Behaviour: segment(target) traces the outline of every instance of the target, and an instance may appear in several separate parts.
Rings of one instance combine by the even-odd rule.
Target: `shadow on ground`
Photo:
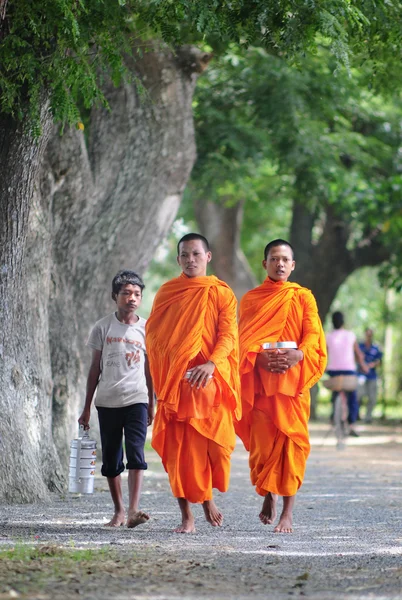
[[[152,515],[150,522],[133,530],[123,527],[111,530],[102,526],[111,517],[111,502],[103,479],[97,476],[94,494],[89,496],[67,495],[63,498],[54,497],[50,504],[1,506],[0,531],[0,598],[70,598],[74,596],[91,599],[142,599],[247,598],[288,598],[301,596],[320,599],[402,599],[402,426],[360,426],[360,437],[348,440],[347,447],[341,452],[336,450],[333,433],[327,424],[312,424],[311,429],[312,450],[304,484],[298,495],[295,517],[295,531],[292,535],[274,534],[272,526],[263,526],[258,519],[261,501],[249,483],[247,455],[239,442],[234,453],[230,491],[224,495],[217,493],[216,499],[225,516],[223,528],[213,528],[204,521],[201,507],[196,506],[197,532],[188,536],[171,533],[178,520],[177,506],[170,493],[167,479],[158,458],[152,451],[148,452],[149,469],[145,478],[142,507]],[[5,550],[33,547],[37,554],[24,558],[18,558]],[[92,549],[89,555],[82,554],[82,549]]]

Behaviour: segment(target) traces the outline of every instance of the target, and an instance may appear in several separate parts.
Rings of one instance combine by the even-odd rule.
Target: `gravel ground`
[[[230,491],[226,494],[217,493],[215,498],[225,517],[223,528],[213,528],[204,521],[201,506],[195,506],[197,532],[191,536],[171,533],[180,520],[176,502],[171,496],[166,475],[152,450],[147,453],[149,469],[145,477],[141,508],[151,515],[150,522],[133,530],[104,528],[103,524],[111,517],[111,501],[103,478],[97,476],[94,495],[69,495],[53,498],[50,504],[0,506],[0,578],[0,599],[13,597],[42,599],[78,597],[92,599],[164,599],[225,598],[242,599],[248,597],[281,599],[301,596],[320,599],[402,599],[402,425],[360,427],[360,438],[350,438],[344,451],[336,451],[334,436],[327,425],[314,423],[311,427],[312,448],[304,484],[298,495],[293,534],[273,534],[273,526],[263,526],[258,519],[261,502],[249,482],[247,455],[239,442],[234,453]],[[5,561],[2,551],[25,543],[49,554],[49,549],[63,547],[70,549],[93,548],[102,550],[91,563],[78,564],[73,570],[46,571],[45,562],[40,568],[48,574],[39,581],[32,562]]]

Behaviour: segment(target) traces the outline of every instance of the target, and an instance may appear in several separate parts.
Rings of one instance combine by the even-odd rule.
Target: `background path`
[[[273,534],[273,526],[263,526],[258,519],[261,502],[249,482],[247,455],[239,443],[234,453],[230,491],[226,494],[216,494],[215,498],[225,517],[223,528],[213,528],[204,521],[202,507],[195,506],[197,532],[192,535],[173,534],[172,529],[180,522],[176,502],[171,496],[166,476],[154,451],[147,452],[149,467],[145,480],[141,508],[151,514],[150,522],[133,530],[104,528],[103,523],[110,519],[112,513],[110,497],[102,477],[96,478],[95,493],[89,496],[67,495],[63,498],[57,497],[48,505],[0,506],[0,550],[24,543],[45,547],[54,545],[72,548],[94,548],[113,549],[113,556],[100,557],[96,565],[69,579],[60,575],[58,580],[44,581],[39,592],[34,581],[23,588],[14,585],[9,565],[7,573],[0,572],[0,598],[70,598],[76,594],[83,598],[145,599],[206,598],[288,598],[300,596],[321,599],[402,599],[402,426],[374,426],[360,427],[361,437],[349,439],[346,450],[336,451],[334,438],[327,425],[312,424],[311,429],[312,449],[304,485],[298,494],[293,535]]]

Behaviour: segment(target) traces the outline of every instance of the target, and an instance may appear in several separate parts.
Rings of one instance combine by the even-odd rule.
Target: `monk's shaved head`
[[[268,255],[271,249],[278,246],[288,246],[290,249],[292,253],[292,258],[294,261],[294,249],[291,244],[287,241],[282,239],[276,239],[268,243],[264,250],[264,260],[267,260]]]
[[[200,240],[202,243],[206,252],[210,251],[210,248],[208,240],[203,236],[201,234],[195,233],[191,233],[184,235],[179,241],[177,245],[177,253],[179,256],[180,252],[180,245],[181,243],[190,241],[195,240]]]

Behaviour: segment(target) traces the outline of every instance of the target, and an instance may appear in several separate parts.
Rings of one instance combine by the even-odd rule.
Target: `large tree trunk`
[[[60,468],[51,435],[51,400],[52,390],[48,335],[46,329],[47,307],[42,304],[44,290],[36,286],[36,281],[48,288],[41,275],[41,269],[46,269],[47,255],[42,253],[35,272],[29,272],[26,267],[27,240],[33,193],[50,130],[51,120],[46,99],[43,98],[41,115],[42,135],[36,140],[31,133],[27,122],[16,123],[9,115],[0,115],[0,321],[1,325],[0,350],[0,407],[1,411],[0,428],[0,499],[7,501],[21,501],[45,498],[47,491],[60,483]]]
[[[293,212],[289,240],[295,249],[296,268],[291,279],[312,290],[316,298],[321,318],[325,319],[338,290],[347,277],[363,266],[378,266],[390,257],[389,251],[377,239],[377,230],[371,231],[354,247],[350,243],[353,232],[347,215],[340,215],[333,205],[326,206],[324,214],[319,214],[310,210],[303,204],[295,200],[293,204]],[[256,284],[246,259],[240,249],[240,236],[243,214],[243,204],[220,204],[207,201],[203,202],[197,200],[194,205],[197,222],[201,231],[210,241],[213,253],[212,265],[215,273],[232,287],[239,298]],[[313,238],[313,230],[319,225],[321,232],[316,243]]]
[[[295,201],[293,205],[293,213],[290,240],[295,249],[296,268],[294,272],[293,279],[302,285],[312,290],[316,299],[321,317],[324,321],[339,288],[349,276],[363,266],[378,266],[390,257],[389,251],[377,242],[375,235],[369,235],[356,246],[349,247],[352,234],[352,229],[346,215],[339,215],[334,206],[328,205],[325,210],[325,215],[321,215],[321,220],[323,224],[322,232],[316,244],[312,242],[312,235],[313,229],[316,224],[316,216],[305,206]]]
[[[16,182],[2,179],[1,210],[8,227],[1,232],[1,244],[7,243],[7,253],[1,264],[9,268],[2,282],[0,305],[7,317],[2,333],[2,352],[6,358],[0,372],[3,395],[1,399],[0,500],[30,501],[45,496],[48,488],[60,481],[57,455],[52,446],[54,438],[65,474],[67,465],[69,440],[76,432],[76,421],[85,394],[84,383],[83,350],[90,326],[114,307],[110,299],[111,278],[120,268],[132,268],[142,273],[149,263],[157,246],[166,235],[174,219],[195,158],[195,151],[191,104],[197,74],[203,70],[209,57],[188,46],[175,54],[167,50],[146,52],[140,60],[129,59],[129,66],[144,87],[141,95],[134,83],[117,89],[110,83],[104,84],[111,111],[96,109],[90,113],[87,140],[79,130],[70,130],[61,138],[55,126],[42,161],[47,134],[36,150],[36,167],[29,169],[26,158],[36,147],[31,139],[9,158],[9,165],[22,164],[32,180],[17,193]],[[27,324],[19,307],[23,300],[30,312]],[[29,241],[25,261],[22,253],[25,239]],[[0,140],[7,140],[3,124]],[[15,143],[16,132],[10,132],[9,139]],[[34,179],[38,183],[33,194]]]
[[[197,200],[194,206],[196,219],[201,232],[208,239],[212,252],[212,265],[215,275],[225,281],[233,290],[238,299],[258,283],[240,247],[240,235],[243,216],[243,202],[232,205],[219,204],[209,201]]]

